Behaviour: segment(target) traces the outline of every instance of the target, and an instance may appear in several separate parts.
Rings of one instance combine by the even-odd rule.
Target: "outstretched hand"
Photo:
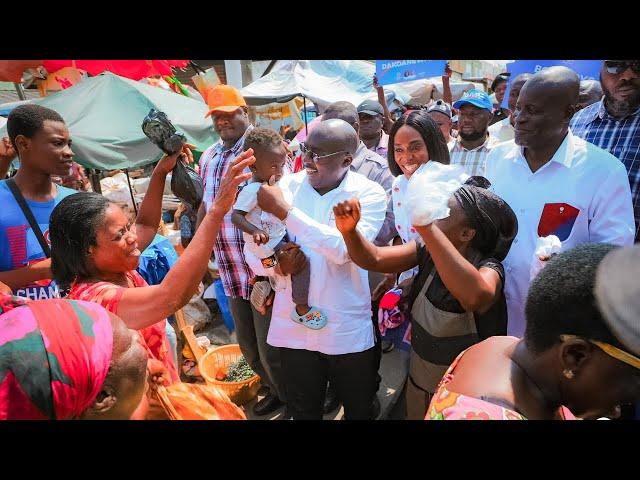
[[[253,149],[250,148],[238,156],[230,165],[221,182],[220,187],[210,210],[212,212],[219,215],[225,215],[232,207],[235,202],[239,186],[246,181],[251,178],[252,174],[250,171],[245,173],[245,169],[257,161],[253,155]]]
[[[448,61],[445,66],[444,72],[442,77],[445,78],[450,79],[452,75],[452,70]]]
[[[377,75],[374,74],[373,79],[373,86],[375,90],[379,90],[383,88],[379,83],[377,76]]]
[[[354,198],[339,203],[332,208],[335,216],[336,227],[343,235],[354,231],[361,217],[361,207],[358,199]]]

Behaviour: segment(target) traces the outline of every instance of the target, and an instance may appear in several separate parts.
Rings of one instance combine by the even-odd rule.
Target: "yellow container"
[[[199,360],[199,367],[200,373],[207,383],[212,384],[224,390],[231,400],[237,405],[243,405],[255,398],[261,385],[260,378],[257,374],[247,380],[236,382],[229,382],[216,380],[216,374],[221,369],[227,369],[230,365],[238,360],[242,355],[240,348],[238,344],[231,344],[222,346],[210,350]]]

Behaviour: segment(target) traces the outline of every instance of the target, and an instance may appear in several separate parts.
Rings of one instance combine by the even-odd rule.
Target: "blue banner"
[[[376,60],[376,74],[379,85],[386,85],[434,77],[443,75],[447,60]]]
[[[598,80],[600,70],[602,66],[602,60],[520,60],[507,64],[507,71],[511,74],[505,95],[501,106],[508,109],[508,101],[511,82],[515,77],[523,73],[529,73],[534,74],[545,68],[553,66],[564,66],[573,70],[578,74],[581,80]]]

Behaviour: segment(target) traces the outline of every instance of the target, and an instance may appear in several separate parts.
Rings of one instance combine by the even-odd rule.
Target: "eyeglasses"
[[[300,145],[300,149],[303,155],[311,158],[314,163],[318,163],[319,160],[327,158],[337,154],[342,153],[348,154],[350,152],[344,151],[340,151],[325,155],[320,156],[311,150],[307,147],[306,143],[302,142]]]
[[[607,343],[598,341],[597,340],[587,339],[574,335],[563,334],[559,336],[563,342],[575,339],[583,339],[597,346],[608,355],[639,370],[640,368],[640,358],[616,347]]]
[[[620,61],[616,60],[606,60],[605,65],[606,69],[609,74],[617,75],[623,73],[627,68],[631,68],[634,73],[640,73],[640,60],[624,60]]]

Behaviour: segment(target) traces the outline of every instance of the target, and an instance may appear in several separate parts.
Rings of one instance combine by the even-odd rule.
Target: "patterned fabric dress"
[[[223,391],[214,386],[181,383],[166,332],[166,319],[143,329],[139,330],[149,357],[160,361],[167,370],[170,382],[166,389],[169,400],[182,420],[242,420],[246,418],[242,410],[233,403]],[[68,297],[97,302],[112,313],[116,313],[125,288],[108,282],[97,282],[95,283],[77,283],[72,286]],[[147,420],[165,420],[169,418],[154,395],[149,395]],[[145,280],[135,271],[129,271],[126,277],[131,288],[148,286]]]
[[[166,332],[166,319],[138,331],[144,342],[143,345],[147,351],[150,358],[154,358],[160,361],[168,370],[172,383],[179,381],[179,376]],[[95,302],[99,304],[112,313],[117,314],[119,303],[126,289],[122,287],[109,282],[97,282],[95,283],[74,283],[67,298]],[[145,287],[149,285],[136,271],[130,271],[126,273],[129,288]]]
[[[468,350],[464,350],[455,360],[448,369],[439,385],[429,406],[425,420],[528,420],[523,415],[515,411],[494,403],[473,397],[450,391],[445,386],[452,381],[455,368],[461,358]],[[562,420],[576,420],[575,416],[565,407],[561,407],[559,415]]]

